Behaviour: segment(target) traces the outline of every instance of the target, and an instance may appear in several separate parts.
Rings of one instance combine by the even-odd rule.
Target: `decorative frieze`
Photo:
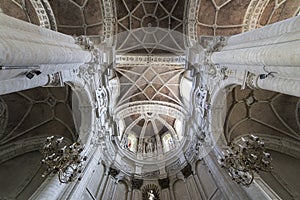
[[[257,82],[258,76],[252,73],[248,72],[246,79],[246,83],[249,88],[254,89],[258,89],[257,84]]]
[[[143,104],[132,106],[134,105],[128,104],[124,104],[124,110],[122,106],[121,106],[115,111],[116,113],[116,118],[118,119],[122,119],[129,116],[136,114],[145,114],[145,115],[150,112],[153,113],[162,114],[174,117],[175,118],[183,120],[185,118],[184,115],[187,112],[184,110],[179,106],[166,102],[157,102],[153,101],[153,104],[145,104],[145,102],[142,102]],[[165,104],[166,105],[161,105],[161,104]]]
[[[189,1],[188,11],[187,22],[188,22],[187,27],[187,32],[190,42],[193,43],[197,41],[197,25],[198,13],[200,4],[199,0],[193,0]]]
[[[116,55],[116,64],[127,65],[125,64],[134,65],[144,65],[155,64],[174,65],[182,65],[184,68],[184,66],[186,62],[186,56],[166,56],[148,55]]]
[[[269,2],[269,0],[252,0],[249,5],[245,14],[245,16],[243,22],[244,25],[242,31],[243,32],[251,30],[256,29],[259,24],[260,18],[265,9]]]
[[[176,160],[176,161],[167,166],[166,165],[166,169],[167,173],[171,173],[176,172],[181,169],[181,168],[183,164],[179,158]]]
[[[103,25],[104,23],[103,30],[103,36],[104,34],[103,42],[105,42],[108,46],[112,46],[114,41],[113,40],[114,36],[116,20],[115,21],[114,14],[113,1],[111,0],[102,0],[103,10]]]
[[[194,140],[190,142],[190,146],[189,147],[184,154],[187,161],[191,162],[192,161],[194,156],[195,156],[196,150],[196,140]]]
[[[154,170],[156,171],[146,172],[142,173],[142,177],[147,178],[151,178],[158,177],[160,175],[160,171],[158,170]]]
[[[57,72],[53,74],[48,74],[49,80],[48,84],[44,87],[63,87],[64,85],[62,78],[62,76],[61,72]]]
[[[30,2],[32,5],[38,17],[40,24],[40,26],[45,28],[57,31],[57,27],[55,17],[48,0],[30,0]]]

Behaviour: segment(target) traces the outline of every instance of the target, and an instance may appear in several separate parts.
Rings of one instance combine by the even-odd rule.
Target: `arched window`
[[[126,147],[131,151],[134,152],[136,152],[137,148],[137,139],[135,135],[131,133],[128,135]]]
[[[168,133],[164,135],[163,138],[163,142],[164,152],[167,152],[176,147],[175,146],[175,145],[172,137],[170,133]]]

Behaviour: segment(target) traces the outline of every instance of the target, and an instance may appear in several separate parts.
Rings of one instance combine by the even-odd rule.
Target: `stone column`
[[[201,197],[201,199],[207,199],[207,197],[205,193],[202,185],[201,184],[198,176],[196,172],[193,176],[194,176],[194,179],[196,183],[196,185],[198,189],[199,193]]]
[[[88,156],[88,159],[85,164],[86,165],[84,170],[83,171],[82,177],[81,181],[77,181],[73,186],[71,186],[70,190],[64,193],[68,193],[69,194],[62,196],[65,198],[71,199],[75,199],[79,197],[83,198],[83,195],[90,181],[94,171],[98,166],[98,160],[94,158],[99,158],[101,155],[101,149],[99,146],[97,149],[93,149],[91,148],[86,155]]]
[[[10,79],[8,80],[0,81],[0,86],[1,84],[0,91],[0,95],[7,94],[11,93],[28,89],[47,85],[49,82],[49,77],[46,75],[42,75],[38,76],[35,76],[31,79],[26,78],[25,76],[17,78]],[[1,74],[1,70],[0,72]]]
[[[250,199],[242,188],[242,187],[233,181],[231,179],[229,175],[227,175],[225,170],[221,168],[214,153],[212,152],[203,158],[208,167],[211,171],[216,182],[219,188],[226,199],[236,200],[240,200],[241,199],[246,200]]]
[[[168,188],[164,189],[162,189],[161,194],[161,199],[168,200],[170,200],[170,192]]]
[[[132,196],[132,200],[139,200],[141,195],[140,194],[140,190],[136,189],[133,189]]]
[[[232,36],[228,38],[226,44],[220,51],[214,52],[211,55],[211,63],[229,68],[249,71],[257,75],[272,73],[276,77],[268,76],[261,79],[257,79],[257,84],[258,88],[299,96],[300,94],[295,85],[299,83],[299,76],[293,75],[295,71],[300,71],[295,68],[300,67],[300,15],[262,28],[236,35]],[[284,87],[281,85],[286,84]]]
[[[193,200],[194,199],[201,199],[201,196],[197,188],[196,183],[194,179],[194,176],[192,175],[188,177],[186,181],[187,182],[188,190]]]
[[[80,63],[90,62],[92,58],[90,51],[84,51],[79,45],[75,44],[75,40],[73,37],[56,32],[10,17],[0,12],[0,24],[1,28],[0,37],[0,66],[28,66],[44,64]]]
[[[259,75],[251,74],[247,76],[247,84],[250,88],[255,89],[262,89],[279,92],[285,94],[300,97],[300,80],[291,79],[287,79],[278,77],[268,77],[264,79],[260,79]]]
[[[115,181],[115,179],[109,175],[109,176],[105,189],[104,193],[102,198],[105,199],[112,199],[113,193],[114,188],[116,184]]]
[[[32,200],[40,200],[59,199],[61,195],[64,190],[68,185],[63,183],[60,183],[56,174],[55,174],[47,177],[47,178],[37,190],[29,199]]]
[[[106,188],[109,177],[108,170],[110,168],[108,168],[105,173],[99,189],[98,191],[100,192],[98,193],[96,199],[102,199],[104,192],[105,188]]]
[[[12,92],[28,89],[48,84],[49,80],[47,77],[48,74],[66,69],[78,68],[78,66],[92,61],[92,53],[87,50],[83,50],[81,46],[77,44],[75,39],[73,37],[34,25],[8,16],[0,12],[0,25],[1,29],[0,34],[0,76],[2,81],[0,81],[1,87],[0,94],[6,94]],[[27,72],[32,72],[33,77],[25,76]],[[49,69],[53,67],[53,71]],[[39,72],[35,74],[36,70]]]
[[[127,194],[126,200],[131,200],[132,198],[132,192],[130,187]]]
[[[131,181],[132,194],[132,198],[130,199],[134,200],[138,200],[141,199],[141,193],[140,189],[143,184],[143,179],[134,179],[134,177]]]
[[[175,200],[174,190],[173,185],[174,184],[170,184],[170,189],[169,187],[170,193],[170,198],[171,200]]]

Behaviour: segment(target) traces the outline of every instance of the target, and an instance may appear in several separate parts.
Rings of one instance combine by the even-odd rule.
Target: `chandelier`
[[[71,182],[75,180],[82,180],[80,175],[82,172],[84,160],[85,162],[88,157],[80,155],[83,151],[84,147],[78,142],[76,142],[68,146],[63,145],[63,141],[64,137],[57,138],[53,136],[46,138],[42,153],[43,157],[41,163],[46,166],[46,170],[43,172],[42,177],[45,177],[50,174],[58,174],[59,181],[62,183],[66,183]]]
[[[219,163],[221,167],[227,169],[228,173],[233,180],[237,183],[244,186],[249,186],[253,181],[254,177],[254,173],[258,173],[260,171],[270,172],[272,170],[271,163],[270,165],[272,159],[269,153],[265,152],[264,142],[262,142],[257,136],[252,135],[241,138],[241,142],[237,144],[231,144],[229,149],[224,152],[222,152],[224,156],[219,159]]]

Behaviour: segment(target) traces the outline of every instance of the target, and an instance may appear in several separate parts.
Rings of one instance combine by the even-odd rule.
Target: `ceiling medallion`
[[[156,32],[156,31],[159,26],[159,22],[158,18],[154,15],[145,15],[141,20],[141,26],[142,28],[145,33],[152,33]]]

